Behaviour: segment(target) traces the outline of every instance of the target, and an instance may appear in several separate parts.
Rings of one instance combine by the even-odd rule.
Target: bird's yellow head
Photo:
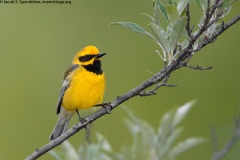
[[[95,60],[99,60],[99,61],[102,59],[99,59],[107,53],[99,53],[99,50],[94,46],[86,46],[86,47],[79,51],[74,58],[72,62],[72,64],[79,64],[83,66],[91,65],[93,64]]]

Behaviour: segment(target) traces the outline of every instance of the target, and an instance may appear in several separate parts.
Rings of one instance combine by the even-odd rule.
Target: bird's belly
[[[105,79],[104,75],[97,75],[90,72],[91,73],[86,72],[88,73],[81,74],[80,76],[75,76],[75,77],[71,82],[69,87],[64,94],[62,106],[66,109],[69,110],[74,110],[79,109],[79,110],[83,109],[87,109],[92,107],[99,103],[103,102],[102,101],[105,89]]]

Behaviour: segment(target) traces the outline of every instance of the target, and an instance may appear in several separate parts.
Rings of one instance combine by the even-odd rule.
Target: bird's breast
[[[82,67],[78,69],[71,75],[70,79],[70,83],[69,86],[64,95],[63,100],[62,106],[66,109],[69,110],[74,110],[79,109],[79,110],[83,109],[87,109],[92,107],[99,103],[103,102],[102,101],[105,90],[105,77],[103,72],[100,76],[92,72],[87,71],[85,68]]]

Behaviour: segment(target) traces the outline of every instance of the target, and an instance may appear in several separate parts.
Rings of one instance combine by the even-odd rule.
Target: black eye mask
[[[88,54],[84,56],[80,56],[79,59],[80,62],[85,62],[89,61],[97,55],[92,55]]]

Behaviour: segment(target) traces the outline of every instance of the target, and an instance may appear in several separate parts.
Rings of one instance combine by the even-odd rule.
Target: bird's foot
[[[82,124],[86,122],[88,121],[86,120],[85,119],[81,117],[78,111],[79,110],[76,110],[79,120]],[[87,130],[87,126],[85,124],[84,128]]]
[[[107,113],[110,114],[112,109],[111,102],[107,102],[109,103],[103,103],[95,105],[95,107],[101,106],[101,107],[106,109]]]

